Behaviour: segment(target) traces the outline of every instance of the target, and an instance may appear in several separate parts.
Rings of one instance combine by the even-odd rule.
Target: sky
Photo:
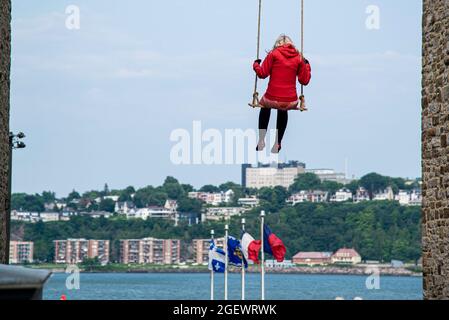
[[[197,187],[229,181],[240,182],[240,165],[176,165],[169,156],[175,143],[169,137],[176,128],[192,132],[194,121],[201,121],[202,130],[257,129],[258,111],[247,106],[252,96],[254,76],[252,65],[256,53],[257,0],[189,0],[135,0],[131,1],[43,0],[39,1],[15,0],[13,4],[13,17],[11,95],[11,130],[26,132],[27,149],[14,151],[13,176],[13,192],[39,193],[48,189],[63,197],[74,189],[81,192],[102,188],[106,182],[112,189],[133,186],[160,185],[168,175]],[[312,65],[312,80],[306,91],[309,113],[290,112],[289,124],[280,157],[281,160],[299,160],[305,162],[308,168],[330,168],[343,172],[347,161],[349,175],[359,177],[370,172],[413,178],[420,175],[421,0],[345,0],[305,0],[305,55]],[[299,43],[300,2],[291,0],[265,0],[263,6],[261,48],[263,58],[278,35],[284,32]],[[68,5],[76,5],[80,11],[80,28],[73,30],[66,27]],[[379,8],[379,29],[367,29],[367,8],[373,5]],[[260,93],[264,92],[268,81],[261,81]],[[254,146],[248,146],[248,152],[253,152]],[[270,125],[276,124],[274,115]]]

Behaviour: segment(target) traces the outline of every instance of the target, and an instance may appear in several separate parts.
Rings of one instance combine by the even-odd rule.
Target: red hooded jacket
[[[254,63],[253,68],[259,78],[264,79],[270,76],[270,80],[268,86],[265,96],[268,100],[283,102],[293,102],[298,100],[298,97],[296,87],[296,77],[301,85],[308,85],[311,78],[311,67],[309,63],[305,61],[295,47],[290,44],[289,44],[278,47],[270,52],[261,65],[257,62]]]

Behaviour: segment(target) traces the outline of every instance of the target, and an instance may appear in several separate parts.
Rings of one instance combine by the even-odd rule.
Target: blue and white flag
[[[217,273],[224,273],[225,271],[225,254],[224,250],[216,246],[213,240],[211,240],[211,243],[209,253],[209,263],[208,267],[212,272],[212,270]]]
[[[227,244],[228,252],[228,258],[229,264],[238,267],[242,267],[242,261],[244,261],[245,268],[247,268],[247,262],[244,257],[241,244],[239,240],[229,235],[228,240],[228,246]]]

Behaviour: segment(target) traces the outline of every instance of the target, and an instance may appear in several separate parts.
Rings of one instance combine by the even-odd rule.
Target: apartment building
[[[82,263],[85,259],[90,258],[98,258],[101,263],[105,264],[109,263],[109,258],[110,244],[109,240],[97,240],[75,239],[68,239],[66,240],[57,240],[53,241],[55,249],[55,255],[54,259],[55,263],[68,264],[75,264]]]
[[[10,243],[9,262],[12,264],[33,263],[34,245],[34,243],[33,242],[23,241],[11,241]]]
[[[209,255],[210,243],[211,239],[193,239],[192,244],[193,255],[193,259],[194,263],[201,264],[207,264],[209,260]],[[223,248],[224,246],[224,238],[216,238],[218,239],[214,239],[216,246]]]
[[[180,240],[174,239],[158,239],[149,237],[151,238],[137,239],[132,239],[120,240],[120,262],[127,264],[178,264],[180,261]]]
[[[281,186],[285,188],[289,188],[293,184],[296,177],[300,174],[305,173],[305,164],[297,161],[292,161],[287,163],[261,164],[260,163],[255,167],[246,164],[242,165],[242,183],[244,183],[244,187],[259,189],[265,187],[272,187]]]

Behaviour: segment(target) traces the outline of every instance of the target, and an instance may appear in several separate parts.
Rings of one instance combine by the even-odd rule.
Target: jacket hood
[[[289,59],[297,57],[299,54],[298,50],[292,45],[291,44],[287,44],[277,48],[277,49],[285,58]]]

